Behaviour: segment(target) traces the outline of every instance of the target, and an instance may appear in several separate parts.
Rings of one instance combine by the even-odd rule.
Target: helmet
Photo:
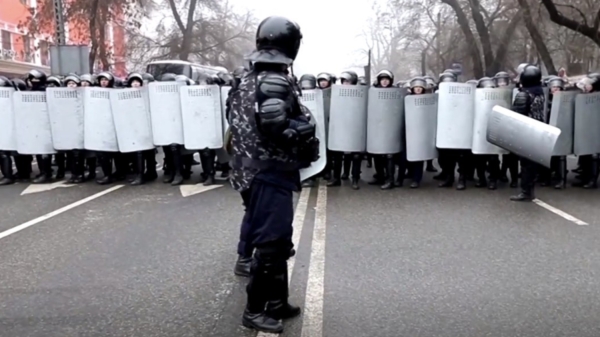
[[[297,56],[301,44],[302,36],[299,25],[294,22],[286,18],[278,16],[272,16],[265,19],[259,24],[256,35],[256,51],[247,56],[247,59],[253,62],[270,63],[291,65]]]
[[[142,76],[143,79],[145,84],[147,84],[155,81],[155,79],[153,75],[149,73],[143,73]]]
[[[0,76],[0,87],[12,87],[13,85],[11,81],[6,77],[4,76]]]
[[[465,83],[468,84],[469,84],[477,86],[479,81],[477,80],[471,79],[473,80],[469,80]]]
[[[19,78],[15,78],[10,81],[14,84],[13,85],[14,89],[19,91],[23,91],[27,90],[27,87],[26,82]]]
[[[84,74],[80,76],[80,81],[83,82],[88,82],[91,86],[95,84],[95,81],[92,75],[90,74]]]
[[[496,88],[497,86],[493,78],[487,77],[482,77],[477,83],[477,88]]]
[[[358,79],[359,84],[364,86],[368,85],[367,81],[365,76],[360,76]]]
[[[210,75],[210,77],[212,80],[212,84],[216,84],[216,85],[220,86],[224,85],[224,81],[216,74],[212,74],[214,75]]]
[[[541,81],[542,77],[540,69],[536,66],[531,65],[527,65],[523,70],[520,75],[519,79],[520,84],[525,88],[537,86],[541,85]]]
[[[121,78],[115,77],[114,80],[114,88],[125,88],[125,81]]]
[[[176,75],[174,80],[180,82],[185,82],[187,85],[189,78],[185,75]]]
[[[107,80],[108,80],[109,84],[108,86],[111,87],[115,86],[115,79],[111,72],[100,72],[96,77],[97,82],[100,83],[103,78]]]
[[[458,79],[457,78],[455,74],[455,73],[447,71],[446,71],[439,75],[439,83],[446,82],[457,82]]]
[[[166,73],[161,76],[160,81],[164,82],[171,81],[176,81],[176,75],[173,73]]]
[[[81,80],[79,77],[79,76],[72,74],[74,75],[70,75],[66,76],[63,82],[65,86],[67,86],[69,82],[73,82],[78,86],[80,86],[81,82]]]
[[[399,80],[401,81],[397,81],[394,85],[395,87],[400,88],[404,87],[404,86],[406,82],[407,81]]]
[[[423,87],[421,88],[426,89],[428,88],[428,84],[425,78],[423,77],[416,77],[412,79],[411,79],[409,83],[409,87],[410,89],[414,89],[416,87]]]
[[[548,88],[557,87],[561,88],[561,90],[564,90],[566,85],[566,83],[564,79],[560,77],[556,76],[553,76],[549,78],[546,83]]]
[[[427,85],[426,89],[431,89],[435,88],[436,84],[435,79],[433,77],[429,76],[425,76],[422,78],[426,81]]]
[[[57,76],[52,75],[52,76],[47,77],[47,78],[46,82],[47,86],[60,87],[62,86],[62,82],[60,78]]]
[[[218,72],[217,75],[223,83],[223,86],[232,86],[233,80],[233,76],[226,72]]]
[[[510,76],[507,72],[501,71],[502,72],[498,72],[494,77],[498,86],[508,86],[510,83]]]
[[[38,70],[34,69],[33,68],[27,75],[27,80],[33,81],[31,80],[36,80],[45,84],[47,80],[47,78],[46,74]]]
[[[327,73],[319,73],[316,78],[318,87],[322,89],[324,89],[329,88],[333,83],[331,74]],[[327,86],[323,87],[321,87],[320,82],[322,81],[327,81]]]
[[[355,85],[357,84],[359,79],[357,74],[353,71],[345,71],[341,73],[340,78],[342,82],[345,81],[350,82],[351,85]]]
[[[331,84],[335,84],[337,83],[337,79],[338,79],[336,75],[331,73],[329,74],[331,77]]]
[[[302,90],[307,90],[316,89],[317,85],[317,80],[315,76],[310,74],[305,74],[301,76],[299,81],[299,85]]]
[[[394,79],[394,76],[392,72],[388,70],[381,70],[376,76],[376,82],[378,86],[382,78],[388,78],[390,81],[390,83],[393,83]]]
[[[143,86],[144,82],[144,79],[142,75],[139,73],[135,72],[129,74],[126,79],[126,85],[127,87],[131,87],[132,86],[132,82],[135,80],[139,81]]]

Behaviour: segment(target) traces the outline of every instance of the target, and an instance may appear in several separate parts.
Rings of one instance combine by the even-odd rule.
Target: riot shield
[[[110,99],[115,129],[120,152],[127,153],[135,152],[154,149],[152,130],[149,111],[144,92],[148,89],[129,88],[116,90],[110,92]]]
[[[334,85],[332,88],[329,129],[328,148],[333,151],[348,152],[364,152],[366,148],[367,97],[367,86],[358,86]]]
[[[437,158],[438,154],[436,146],[436,140],[438,105],[438,94],[423,94],[421,95],[407,95],[405,98],[405,119],[406,141],[406,156],[408,161],[423,161]]]
[[[437,147],[443,149],[471,149],[473,139],[474,108],[475,86],[470,84],[462,83],[454,83],[444,82],[440,84],[438,95],[438,108],[436,142]]]
[[[491,155],[496,154],[506,154],[508,152],[488,142],[486,139],[487,128],[489,116],[494,106],[498,105],[505,108],[511,108],[512,90],[509,88],[480,88],[475,90],[475,114],[473,126],[473,132],[472,153],[477,154],[487,154]]]
[[[487,141],[510,152],[535,162],[546,167],[550,168],[551,159],[556,143],[561,132],[558,128],[533,119],[499,106],[495,106],[492,111],[489,117],[486,137]]]
[[[14,93],[13,98],[17,147],[17,152],[21,154],[39,155],[56,153],[53,145],[51,128],[48,114],[46,92],[28,92],[18,91]]]
[[[369,90],[368,100],[367,121],[367,152],[374,154],[393,154],[400,153],[404,147],[404,95],[402,89],[398,88],[379,88],[371,87]]]
[[[228,86],[224,86],[226,87],[221,87],[221,93],[220,91],[221,97],[221,101],[222,121],[222,128],[224,134],[229,127],[229,123],[227,119],[226,113],[227,107],[227,100],[229,93],[232,88]]]
[[[85,149],[95,151],[114,152],[118,152],[119,148],[115,128],[112,112],[110,97],[110,93],[113,89],[90,87],[83,88],[84,116],[84,145]]]
[[[594,93],[578,94],[575,99],[574,135],[574,154],[579,155],[587,155],[600,153],[600,92],[596,92]]]
[[[558,156],[565,156],[575,153],[573,152],[574,122],[575,98],[579,91],[560,91],[553,95],[549,124],[562,130],[554,150],[553,155]]]
[[[328,89],[322,89],[323,93],[324,114],[325,118],[325,126],[326,136],[328,139],[329,129],[330,115],[331,99],[332,89],[330,88],[326,88]]]
[[[321,172],[325,167],[327,159],[326,158],[326,137],[325,124],[326,126],[325,118],[323,96],[323,92],[318,89],[302,91],[301,98],[300,96],[301,104],[311,111],[311,123],[316,124],[316,137],[320,140],[319,149],[319,159],[315,162],[314,162],[307,168],[300,170],[301,180],[304,180],[313,176]]]
[[[223,118],[221,104],[221,96],[220,92],[221,88],[216,85],[199,85],[195,86],[185,86],[180,88],[181,106],[181,113],[183,122],[184,144],[186,149],[200,150],[205,149],[217,149],[223,147]]]
[[[180,82],[153,82],[148,85],[149,91],[150,111],[154,144],[158,146],[164,146],[174,144],[184,145],[183,124],[181,110],[181,101],[179,89],[186,84]]]
[[[13,101],[14,89],[3,87],[0,90],[0,121],[3,121],[0,124],[0,151],[17,151],[17,142],[14,115]]]
[[[52,137],[55,150],[63,150],[84,149],[84,116],[83,95],[81,90],[76,88],[48,88],[46,92],[49,118],[51,123]]]

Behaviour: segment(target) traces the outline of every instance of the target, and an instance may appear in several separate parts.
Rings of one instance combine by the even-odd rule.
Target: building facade
[[[54,35],[50,34],[34,38],[29,37],[26,33],[26,23],[31,14],[30,10],[37,7],[39,0],[0,0],[0,74],[9,77],[21,77],[32,69],[38,69],[50,75],[50,47]],[[125,76],[125,36],[124,29],[115,23],[106,23],[105,30],[107,46],[111,51],[110,56],[111,70],[118,76]],[[90,45],[89,36],[85,25],[67,22],[66,33],[67,44],[84,45]],[[96,60],[95,70],[102,69],[100,61]]]

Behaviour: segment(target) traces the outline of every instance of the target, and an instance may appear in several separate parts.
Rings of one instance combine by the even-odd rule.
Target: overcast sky
[[[295,74],[300,75],[306,73],[333,72],[337,74],[356,64],[365,65],[367,61],[366,56],[362,58],[358,50],[365,48],[365,40],[361,34],[369,18],[372,14],[371,1],[323,0],[308,0],[300,1],[278,0],[228,0],[231,4],[238,8],[253,11],[259,21],[269,16],[276,15],[287,17],[295,21],[300,25],[303,35],[303,43],[294,66]],[[360,74],[364,73],[361,68]]]

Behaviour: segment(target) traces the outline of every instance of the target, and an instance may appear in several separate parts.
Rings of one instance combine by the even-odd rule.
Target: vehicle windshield
[[[152,75],[156,80],[160,79],[163,74],[168,73],[172,73],[176,75],[184,75],[188,77],[188,78],[192,78],[192,70],[190,65],[183,64],[167,63],[157,63],[155,64],[151,64],[147,65],[146,72]]]

